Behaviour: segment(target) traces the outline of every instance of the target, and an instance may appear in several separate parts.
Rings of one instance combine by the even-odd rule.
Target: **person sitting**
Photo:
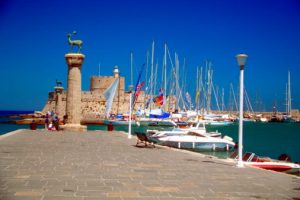
[[[53,126],[52,120],[49,124],[48,129],[50,131],[56,130],[54,124]]]

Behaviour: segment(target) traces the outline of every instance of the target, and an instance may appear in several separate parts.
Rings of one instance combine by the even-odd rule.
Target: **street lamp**
[[[236,57],[238,63],[240,68],[240,100],[239,119],[239,133],[238,152],[238,160],[237,167],[239,168],[243,168],[244,166],[242,158],[243,142],[243,106],[244,88],[244,68],[246,60],[248,56],[245,54],[238,54]]]

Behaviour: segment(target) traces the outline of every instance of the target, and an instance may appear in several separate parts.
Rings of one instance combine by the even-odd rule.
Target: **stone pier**
[[[65,56],[68,67],[68,71],[67,92],[66,112],[67,118],[67,124],[61,127],[65,130],[76,131],[86,131],[86,126],[84,126],[80,125],[81,117],[81,68],[85,57],[83,54],[79,53],[69,53],[65,55]]]
[[[61,132],[41,130],[25,130],[12,133],[8,133],[0,137],[0,200],[115,200],[296,200],[300,199],[300,177],[249,167],[237,168],[235,162],[227,160],[221,160],[197,153],[158,146],[154,148],[141,146],[135,148],[136,138],[128,139],[126,134],[118,132],[92,131],[82,134],[75,132],[66,132],[69,134],[61,134]]]

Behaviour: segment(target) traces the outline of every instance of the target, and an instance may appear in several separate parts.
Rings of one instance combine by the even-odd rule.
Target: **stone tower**
[[[118,78],[119,76],[119,71],[118,66],[115,66],[113,71],[114,77],[114,78]]]
[[[79,53],[67,53],[65,56],[68,67],[67,93],[66,98],[67,99],[66,106],[66,110],[67,120],[66,124],[62,127],[64,130],[77,131],[86,131],[86,126],[82,126],[80,123],[81,119],[81,68],[85,57],[83,54]]]

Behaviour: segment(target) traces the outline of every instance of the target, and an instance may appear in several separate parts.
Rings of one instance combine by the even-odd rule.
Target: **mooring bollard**
[[[107,126],[108,131],[113,131],[114,129],[114,127],[111,121]]]

